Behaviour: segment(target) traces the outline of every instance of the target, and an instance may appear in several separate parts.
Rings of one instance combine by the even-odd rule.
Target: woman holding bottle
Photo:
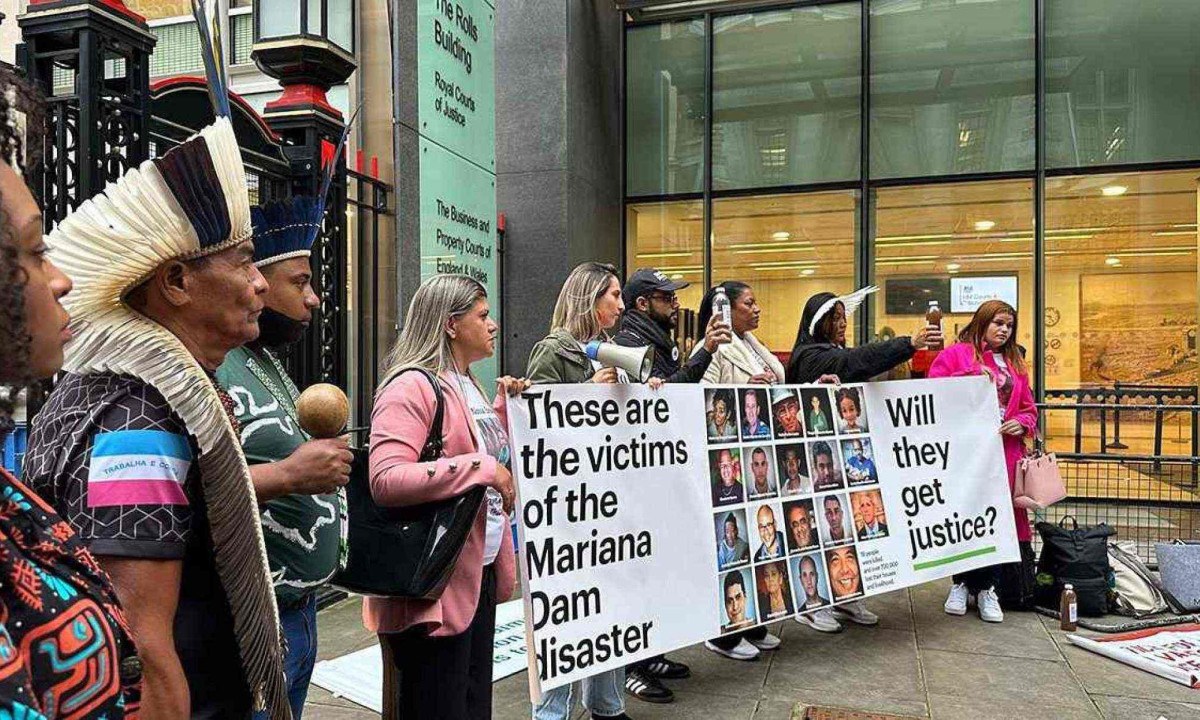
[[[929,371],[929,377],[953,377],[982,375],[988,377],[996,387],[998,405],[1002,420],[999,430],[1002,436],[1010,490],[1014,485],[1017,465],[1024,453],[1024,438],[1038,432],[1038,414],[1032,392],[1028,366],[1017,344],[1017,314],[1013,307],[1001,300],[989,300],[978,308],[969,324],[959,334],[957,343],[939,353]],[[944,606],[948,614],[965,615],[970,596],[975,596],[981,619],[988,622],[1003,622],[1003,615],[997,590],[1001,581],[1001,565],[994,565],[954,576],[954,582]],[[1014,507],[1017,535],[1024,557],[1031,554],[1032,533],[1026,510]]]
[[[714,302],[719,295],[724,295],[729,304],[733,332],[731,342],[719,346],[701,382],[707,384],[756,384],[771,385],[783,382],[784,372],[782,364],[753,334],[760,324],[761,311],[752,289],[748,284],[737,281],[726,281],[706,292],[699,308],[699,327],[704,328],[715,313]],[[775,650],[782,642],[764,626],[721,636],[707,641],[704,647],[718,654],[734,659],[747,661],[756,659],[762,650]]]

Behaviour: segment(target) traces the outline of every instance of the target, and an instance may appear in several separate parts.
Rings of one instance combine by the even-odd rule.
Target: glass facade
[[[719,17],[713,20],[713,187],[718,190],[780,186],[854,179],[859,176],[861,70],[860,33],[860,7],[857,2]]]
[[[922,323],[929,296],[942,299],[948,336],[966,326],[980,298],[1004,297],[1018,308],[1018,340],[1028,355],[1038,398],[1051,402],[1145,402],[1196,404],[1200,382],[1198,355],[1197,208],[1200,203],[1200,6],[1196,0],[857,0],[784,4],[750,12],[732,3],[665,23],[631,23],[626,27],[626,270],[655,265],[694,284],[680,296],[684,311],[695,312],[704,286],[733,278],[750,283],[764,311],[758,336],[782,358],[790,353],[803,303],[816,291],[843,293],[872,283],[880,287],[851,322],[851,344],[913,333]],[[1192,456],[1198,431],[1187,413],[1123,412],[1116,426],[1113,413],[1047,411],[1047,434],[1055,449]],[[1119,480],[1068,480],[1073,493],[1107,498],[1111,483],[1133,483],[1122,468]],[[1140,475],[1122,496],[1146,498],[1171,486]]]

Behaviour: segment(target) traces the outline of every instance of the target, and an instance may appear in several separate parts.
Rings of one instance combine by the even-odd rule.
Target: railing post
[[[47,98],[42,198],[47,231],[84,200],[98,193],[105,185],[147,158],[149,133],[149,58],[156,41],[144,18],[126,7],[121,0],[31,0],[26,13],[17,18],[25,46],[21,54],[27,76],[38,85]]]

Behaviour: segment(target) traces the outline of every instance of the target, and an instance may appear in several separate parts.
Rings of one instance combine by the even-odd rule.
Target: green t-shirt
[[[344,535],[344,498],[337,493],[325,495],[289,495],[274,499],[261,507],[262,526],[272,578],[278,600],[282,606],[291,606],[324,584],[338,567]],[[241,443],[250,464],[279,461],[291,455],[308,437],[299,426],[295,410],[296,388],[269,351],[256,352],[243,347],[230,352],[217,372],[217,378],[233,400],[234,412],[241,426]]]

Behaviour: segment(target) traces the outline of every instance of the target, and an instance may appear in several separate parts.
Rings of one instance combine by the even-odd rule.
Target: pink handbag
[[[1015,507],[1030,510],[1041,510],[1067,497],[1067,490],[1057,463],[1056,456],[1052,453],[1045,453],[1042,449],[1042,441],[1039,433],[1034,449],[1028,452],[1019,462],[1016,470],[1013,493],[1013,503]]]

